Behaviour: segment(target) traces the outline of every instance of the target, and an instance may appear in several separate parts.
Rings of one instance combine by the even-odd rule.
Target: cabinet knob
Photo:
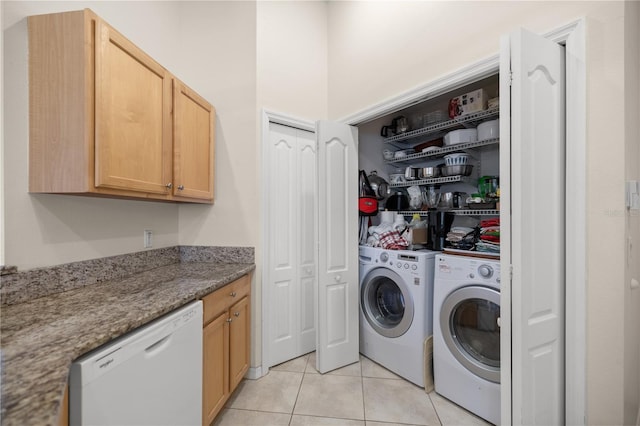
[[[235,311],[234,316],[239,317],[240,313],[241,312],[236,312]]]
[[[184,190],[184,186],[182,185],[180,185],[176,188],[178,188],[178,190]]]
[[[237,293],[235,292],[231,292],[230,295],[232,297],[236,297]]]
[[[340,275],[336,275],[334,278],[336,282],[339,282],[341,280],[341,276]]]
[[[165,185],[167,187],[165,188],[171,189],[172,187],[172,183],[170,182]]]
[[[230,318],[229,317],[226,321],[227,323],[231,323],[233,320]]]

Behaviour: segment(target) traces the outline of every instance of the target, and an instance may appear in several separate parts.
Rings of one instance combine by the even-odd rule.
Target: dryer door
[[[408,330],[412,323],[414,312],[414,303],[408,287],[400,275],[393,271],[385,268],[377,268],[370,271],[361,283],[361,308],[366,319],[373,329],[383,336],[392,338],[401,336]]]
[[[439,319],[443,337],[450,352],[462,365],[477,376],[496,383],[500,383],[500,332],[499,328],[500,308],[500,294],[498,290],[482,286],[474,285],[458,289],[444,299]]]

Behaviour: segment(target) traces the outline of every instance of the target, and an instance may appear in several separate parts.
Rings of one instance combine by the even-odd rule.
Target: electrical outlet
[[[153,243],[152,238],[153,240],[153,234],[152,230],[144,230],[144,248],[151,248]]]

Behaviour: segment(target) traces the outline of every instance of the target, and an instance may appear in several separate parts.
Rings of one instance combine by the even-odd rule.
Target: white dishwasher
[[[70,425],[172,425],[202,425],[202,301],[197,301],[184,306],[111,342],[79,358],[72,364],[70,376]]]

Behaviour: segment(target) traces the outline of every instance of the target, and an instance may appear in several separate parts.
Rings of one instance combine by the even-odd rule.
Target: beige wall
[[[258,59],[258,108],[264,108],[277,112],[292,114],[296,117],[311,120],[327,119],[328,105],[327,44],[327,6],[325,2],[261,1],[257,4],[258,14],[257,27]]]
[[[182,204],[179,208],[179,244],[246,246],[255,246],[258,241],[259,229],[257,173],[258,155],[256,144],[257,123],[255,117],[256,93],[256,6],[254,2],[188,2],[188,6],[181,3],[180,30],[182,37],[181,68],[186,77],[216,108],[216,143],[215,202],[213,206],[192,205]]]
[[[635,424],[640,418],[640,346],[638,326],[640,322],[640,289],[631,287],[633,279],[640,282],[640,211],[629,211],[627,215],[626,232],[632,243],[632,247],[628,249],[625,272],[625,291],[624,298],[625,302],[624,331],[625,342],[624,351],[624,424]],[[625,118],[627,123],[625,136],[626,146],[626,179],[640,181],[640,111],[640,2],[627,2],[625,8]]]
[[[587,203],[588,282],[587,359],[587,412],[589,424],[621,424],[625,419],[625,399],[631,412],[637,405],[638,376],[633,351],[639,344],[640,336],[625,326],[625,319],[637,314],[637,303],[624,308],[629,293],[625,262],[629,254],[638,265],[638,255],[626,252],[625,241],[626,232],[624,198],[625,160],[637,144],[637,137],[625,143],[625,126],[637,126],[637,109],[633,121],[627,120],[619,108],[638,93],[624,90],[625,72],[624,56],[625,36],[624,3],[619,1],[587,2],[461,2],[330,2],[329,10],[329,118],[336,119],[346,117],[497,53],[500,36],[519,26],[543,34],[583,16],[587,22],[588,176]],[[637,46],[637,33],[627,29],[627,40]],[[630,3],[626,5],[630,10],[638,6]],[[638,72],[627,77],[637,79]],[[630,353],[625,362],[626,347]]]
[[[28,120],[27,33],[26,16],[60,11],[77,10],[88,6],[170,70],[177,64],[178,33],[175,21],[176,3],[162,2],[138,2],[129,4],[123,14],[122,4],[115,2],[16,2],[2,2],[2,23],[4,42],[4,128],[3,133],[4,163],[4,233],[5,263],[25,269],[143,250],[143,229],[151,229],[154,233],[154,247],[172,246],[178,244],[178,205],[162,203],[103,199],[42,194],[28,195]]]
[[[624,75],[624,4],[612,3],[604,6],[595,7],[587,14],[587,100],[587,167],[588,171],[587,186],[587,277],[587,416],[591,424],[623,424],[624,414],[624,378],[626,374],[624,363],[625,331],[624,323],[625,285],[625,236],[624,199],[625,123],[624,116],[608,106],[614,103],[625,104]]]
[[[339,119],[453,72],[470,64],[498,53],[500,36],[524,24],[531,31],[542,33],[572,21],[581,16],[582,8],[571,2],[437,1],[381,1],[375,2],[339,1],[329,3],[329,111],[331,119]]]

